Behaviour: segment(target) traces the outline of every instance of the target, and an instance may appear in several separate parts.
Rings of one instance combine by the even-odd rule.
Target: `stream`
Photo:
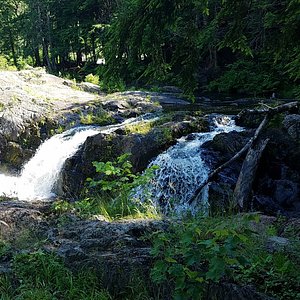
[[[155,165],[159,167],[155,172],[154,177],[148,187],[147,193],[156,204],[164,208],[165,211],[172,211],[177,214],[188,208],[187,202],[193,194],[197,186],[206,179],[210,170],[208,165],[202,160],[201,156],[202,150],[201,146],[207,141],[212,140],[214,136],[222,132],[239,131],[243,129],[235,125],[233,120],[227,116],[211,115],[211,131],[204,133],[194,133],[182,138],[178,140],[177,144],[173,146],[158,156],[150,163],[149,167]],[[154,115],[148,114],[137,118],[131,118],[120,124],[100,127],[90,126],[86,126],[74,128],[53,136],[40,145],[35,154],[23,167],[19,175],[15,176],[0,174],[0,196],[16,198],[29,201],[50,199],[56,197],[56,184],[60,177],[60,173],[66,160],[74,155],[88,137],[101,133],[109,133],[128,124],[132,124],[144,121],[152,121],[158,118]],[[208,188],[204,188],[197,205],[205,209],[208,205]],[[144,190],[136,191],[142,200],[141,194],[146,194]]]

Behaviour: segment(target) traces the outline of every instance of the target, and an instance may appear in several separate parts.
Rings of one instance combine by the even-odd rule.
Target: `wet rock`
[[[288,180],[275,180],[274,183],[275,187],[274,196],[274,200],[279,204],[286,207],[292,206],[298,199],[297,198],[299,194],[299,184],[295,182]]]
[[[250,205],[253,209],[257,209],[269,214],[275,215],[278,213],[288,216],[293,216],[300,215],[300,147],[299,142],[286,133],[285,129],[279,128],[268,128],[262,134],[262,138],[269,138],[270,140],[262,156],[253,187],[253,198]],[[213,140],[205,144],[206,150],[203,156],[213,169],[227,161],[238,152],[253,134],[253,130],[239,133],[235,132],[217,135]],[[210,194],[211,207],[222,211],[227,209],[223,205],[230,205],[230,199],[232,196],[236,181],[239,174],[243,158],[234,162],[220,173],[211,185]]]
[[[299,142],[300,138],[300,115],[298,114],[290,114],[292,115],[287,115],[284,120],[283,123],[284,128],[285,128],[290,136],[295,140]]]
[[[15,167],[21,166],[24,161],[25,155],[26,157],[25,153],[26,153],[18,143],[14,142],[8,142],[6,146],[6,148],[2,156],[1,155],[2,161],[2,162],[6,162],[11,164],[14,168]]]
[[[189,133],[195,131],[200,131],[207,128],[207,124],[205,120],[200,119],[196,122],[187,121],[179,122],[169,122],[154,128],[145,134],[123,134],[124,132],[119,130],[110,134],[99,134],[88,138],[79,151],[71,158],[66,161],[62,171],[59,192],[70,198],[77,198],[84,185],[87,177],[96,178],[95,169],[92,164],[93,161],[112,161],[122,154],[127,153],[131,153],[130,159],[133,165],[133,172],[140,172],[146,168],[150,160],[166,149],[176,141],[176,139]]]
[[[212,141],[207,142],[204,144],[204,148],[209,149],[214,152],[218,153],[218,163],[225,161],[229,159],[236,153],[243,148],[243,146],[247,143],[249,139],[252,135],[252,131],[238,132],[234,131],[227,133],[223,133],[216,135]]]
[[[247,113],[245,110],[245,113],[239,114],[239,115],[235,120],[237,125],[240,126],[248,128],[257,128],[262,121],[264,117],[264,115],[262,114],[256,114]]]

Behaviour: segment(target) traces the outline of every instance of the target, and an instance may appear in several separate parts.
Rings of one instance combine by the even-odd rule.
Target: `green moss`
[[[87,125],[91,125],[94,124],[104,126],[102,125],[107,125],[115,123],[115,120],[116,119],[112,118],[111,114],[102,109],[99,108],[93,112],[90,112],[86,114],[82,114],[80,117],[80,120],[81,124]]]
[[[153,126],[153,122],[141,122],[137,124],[126,125],[125,128],[125,130],[127,134],[133,133],[142,134],[144,135],[149,133],[151,130]]]

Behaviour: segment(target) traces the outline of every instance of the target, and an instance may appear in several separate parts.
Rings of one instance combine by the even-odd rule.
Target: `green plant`
[[[86,75],[85,77],[85,81],[93,84],[98,85],[99,83],[99,77],[98,75],[94,75],[90,73],[91,74]]]
[[[125,130],[127,134],[132,133],[145,134],[149,133],[149,132],[153,127],[153,122],[141,122],[137,124],[133,124],[127,125],[125,126]]]
[[[268,253],[264,251],[259,251],[252,256],[251,266],[250,264],[247,268],[240,266],[240,270],[235,273],[235,278],[236,280],[245,284],[251,284],[259,287],[264,293],[272,295],[278,299],[289,300],[300,299],[300,283],[299,265],[297,266],[291,257],[289,257],[283,252]]]
[[[198,221],[193,219],[183,224],[175,224],[170,233],[158,233],[154,235],[154,241],[151,253],[157,259],[152,270],[152,277],[155,282],[168,282],[174,285],[174,295],[176,299],[201,299],[201,295],[203,295],[209,282],[217,282],[224,276],[231,276],[234,270],[238,266],[246,266],[249,262],[247,258],[241,254],[249,241],[249,236],[252,232],[245,224],[244,220],[233,220],[231,227],[221,219],[212,218],[208,218]]]
[[[65,267],[61,259],[54,255],[39,250],[38,252],[18,254],[14,257],[13,266],[13,270],[17,277],[17,285],[15,289],[11,290],[12,281],[9,282],[8,278],[0,277],[0,280],[5,283],[5,288],[3,288],[2,294],[5,300],[5,295],[7,295],[8,299],[13,295],[12,299],[37,299],[41,300],[48,299],[54,300],[59,299],[64,299],[69,300],[78,299],[105,300],[110,299],[109,295],[102,289],[98,278],[92,270],[73,273]]]
[[[95,195],[84,200],[90,205],[90,206],[100,213],[110,218],[116,218],[133,217],[137,218],[146,217],[156,218],[160,215],[156,207],[152,204],[151,199],[145,197],[147,200],[141,201],[134,191],[138,187],[145,187],[143,194],[143,196],[147,196],[147,191],[146,187],[153,175],[154,170],[158,167],[153,167],[148,169],[142,174],[134,174],[132,170],[133,167],[131,163],[127,158],[131,155],[126,153],[118,157],[116,161],[112,162],[93,162],[93,164],[101,178],[97,180],[96,179],[87,178],[88,186],[87,193]]]
[[[115,120],[109,113],[102,109],[99,109],[95,112],[90,112],[84,115],[83,114],[80,116],[80,120],[81,124],[88,125],[94,124],[101,125],[107,125],[115,123]]]
[[[10,245],[6,242],[0,239],[0,259],[3,255],[7,254],[7,253],[10,249]],[[0,222],[1,224],[1,219]]]
[[[0,70],[6,70],[13,71],[18,69],[14,66],[13,65],[6,56],[0,55]]]
[[[253,232],[253,221],[258,222],[258,215],[240,215],[227,217],[213,217],[200,219],[190,219],[186,221],[181,221],[171,227],[168,232],[158,232],[153,235],[153,246],[151,252],[156,261],[150,275],[154,281],[168,286],[173,292],[174,299],[203,299],[208,286],[213,282],[220,282],[224,280],[245,284],[252,284],[260,291],[274,296],[279,299],[300,299],[299,289],[300,275],[298,271],[300,262],[300,257],[298,251],[290,251],[288,255],[279,251],[270,253],[266,247],[266,239],[269,232],[268,227],[265,234]]]

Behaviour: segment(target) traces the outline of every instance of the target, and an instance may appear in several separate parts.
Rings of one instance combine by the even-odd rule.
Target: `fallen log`
[[[250,115],[263,115],[267,113],[268,114],[274,115],[275,114],[287,111],[292,111],[299,108],[299,103],[298,101],[294,101],[292,102],[286,103],[273,108],[264,104],[261,104],[265,107],[262,109],[245,109],[240,112],[237,116],[236,119],[238,119],[242,118],[245,114]]]
[[[247,206],[250,195],[252,190],[252,186],[259,163],[261,157],[264,150],[266,146],[270,139],[266,139],[255,143],[253,145],[249,150],[243,163],[236,185],[234,192],[233,198],[236,205],[238,205],[241,210],[243,210],[245,205]]]
[[[253,136],[241,150],[237,153],[229,160],[217,168],[209,174],[206,180],[202,183],[198,187],[191,198],[189,199],[188,204],[192,204],[198,197],[204,187],[221,171],[233,162],[239,158],[249,150],[257,139],[262,130],[274,115],[282,112],[289,111],[299,108],[299,102],[295,101],[278,106],[273,108],[269,108],[264,110],[245,110],[241,112],[238,116],[242,113],[248,112],[252,113],[256,112],[265,114],[264,118],[256,130]]]

